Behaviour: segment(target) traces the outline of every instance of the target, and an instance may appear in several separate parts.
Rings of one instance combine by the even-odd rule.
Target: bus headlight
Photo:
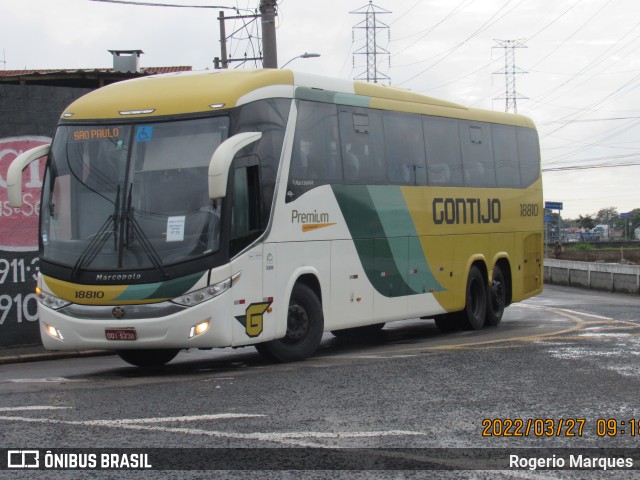
[[[226,291],[239,280],[241,274],[239,271],[237,274],[223,281],[192,292],[190,292],[180,297],[175,298],[171,301],[175,303],[189,307],[189,306],[193,306],[218,296]]]
[[[38,287],[36,290],[36,294],[39,302],[45,306],[55,310],[62,308],[70,304],[71,303],[53,295],[46,293]]]

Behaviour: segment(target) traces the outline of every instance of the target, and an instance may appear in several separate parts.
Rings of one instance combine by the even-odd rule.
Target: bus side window
[[[423,116],[423,125],[426,148],[428,177],[429,185],[440,186],[459,186],[463,185],[461,153],[458,120],[438,117]]]
[[[520,188],[520,168],[518,158],[518,149],[516,139],[516,127],[504,125],[493,124],[491,128],[494,150],[497,186],[504,188]]]
[[[272,205],[277,174],[280,164],[280,160],[286,126],[291,103],[289,99],[273,98],[252,102],[236,109],[233,117],[232,134],[257,131],[262,133],[262,138],[246,147],[239,155],[257,155],[260,165],[260,173],[262,204],[262,215],[266,217],[270,214]]]
[[[262,233],[263,229],[260,212],[261,203],[260,199],[259,166],[257,165],[236,167],[234,171],[232,204],[230,255],[232,257],[241,251],[250,244]]]
[[[534,129],[518,127],[516,131],[517,135],[518,150],[519,156],[522,187],[526,188],[538,179],[540,174],[540,153],[538,143],[537,133]]]
[[[295,200],[307,191],[322,185],[342,183],[342,163],[339,149],[338,124],[337,109],[336,105],[300,100],[297,105],[298,110],[289,175],[288,188],[287,202]]]
[[[490,130],[489,124],[465,121],[460,121],[460,134],[462,153],[465,186],[476,187],[496,187],[495,167]]]
[[[356,184],[387,184],[387,171],[383,139],[382,112],[377,110],[346,107],[341,106],[339,115],[340,133],[342,148],[342,156],[344,160],[344,171],[345,183]]]
[[[427,176],[423,133],[421,117],[419,115],[387,111],[383,113],[384,133],[388,174],[391,183],[403,185],[427,185]]]

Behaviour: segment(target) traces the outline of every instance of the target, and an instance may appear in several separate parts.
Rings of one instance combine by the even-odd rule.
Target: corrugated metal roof
[[[63,75],[86,74],[115,74],[123,72],[117,72],[110,68],[96,68],[94,69],[46,69],[30,70],[26,69],[22,70],[0,70],[0,77],[16,77],[30,75],[49,75],[54,74]],[[132,75],[136,73],[141,74],[155,74],[170,73],[188,71],[192,71],[192,66],[169,66],[165,67],[151,67],[141,68],[139,72],[128,72],[125,74]]]

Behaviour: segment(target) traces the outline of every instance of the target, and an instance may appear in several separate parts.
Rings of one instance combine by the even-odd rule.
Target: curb
[[[5,355],[0,351],[0,365],[19,363],[26,363],[61,359],[87,357],[115,355],[115,352],[98,350],[76,351],[47,351],[43,349],[41,352],[33,353],[23,353],[11,355]]]

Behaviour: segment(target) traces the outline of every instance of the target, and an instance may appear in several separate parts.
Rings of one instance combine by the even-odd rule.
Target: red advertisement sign
[[[38,242],[38,227],[41,189],[45,165],[45,158],[32,162],[23,173],[22,182],[22,197],[23,203],[21,208],[13,208],[9,205],[7,189],[7,172],[12,161],[20,154],[28,150],[51,142],[51,138],[38,136],[22,136],[16,137],[0,138],[0,250],[17,252],[37,250]]]

